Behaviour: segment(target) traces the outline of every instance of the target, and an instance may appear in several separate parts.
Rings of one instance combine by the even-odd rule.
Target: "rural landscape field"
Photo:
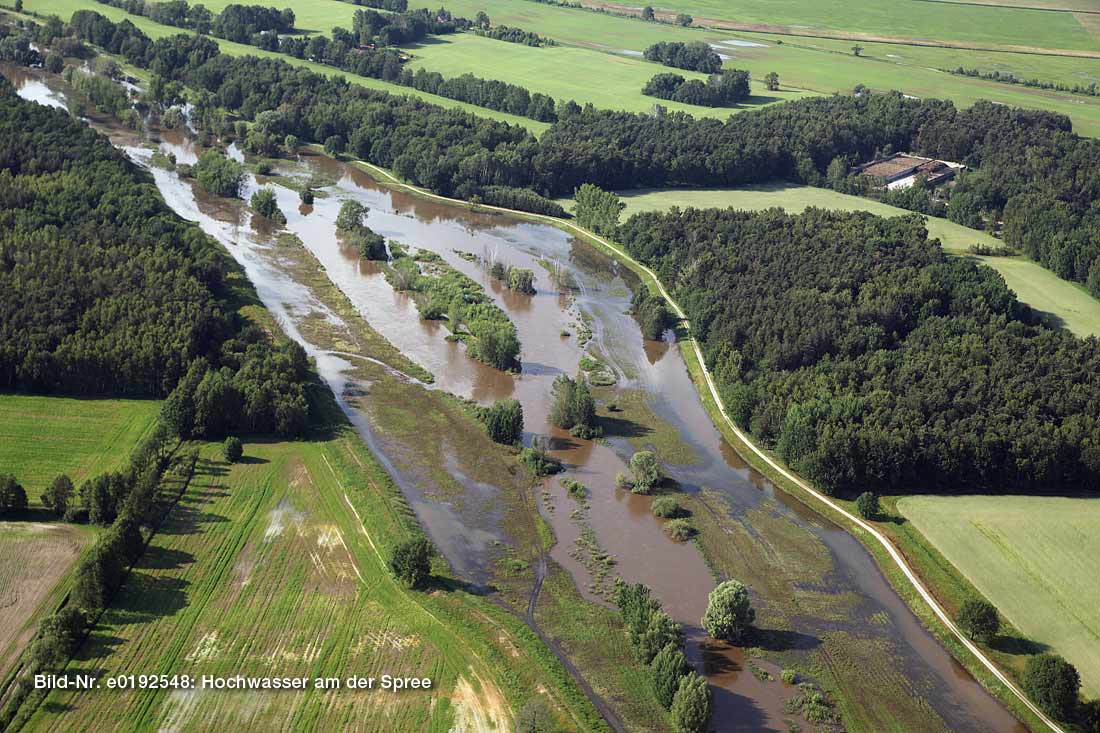
[[[1100,733],[1100,260],[1100,4],[1093,0],[671,0],[655,6],[592,0],[0,0],[0,731],[368,731],[653,733],[955,731]]]

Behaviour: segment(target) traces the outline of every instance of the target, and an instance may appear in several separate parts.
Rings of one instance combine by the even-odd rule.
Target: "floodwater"
[[[689,656],[707,676],[715,694],[715,730],[788,730],[783,702],[793,692],[780,682],[763,682],[751,673],[739,650],[707,641],[698,624],[715,581],[694,545],[672,542],[650,511],[650,498],[615,489],[614,481],[634,449],[621,425],[603,441],[579,440],[547,424],[551,385],[558,374],[576,375],[581,354],[589,352],[609,364],[619,377],[615,390],[644,393],[648,407],[677,433],[693,455],[685,464],[664,466],[669,476],[685,491],[717,490],[738,522],[761,510],[811,534],[824,557],[806,558],[808,564],[825,560],[831,570],[819,582],[845,603],[843,615],[827,618],[798,616],[798,635],[810,650],[828,633],[863,638],[881,650],[881,665],[906,679],[914,694],[952,730],[1012,731],[1025,729],[938,644],[884,579],[870,555],[854,538],[773,487],[745,464],[711,424],[675,345],[645,341],[628,310],[634,279],[629,271],[560,230],[418,199],[378,186],[367,174],[324,157],[305,157],[276,171],[285,176],[312,175],[329,182],[312,207],[300,207],[295,191],[272,185],[288,224],[364,318],[407,356],[436,375],[433,387],[486,404],[511,395],[523,404],[527,444],[537,435],[551,436],[553,453],[568,465],[566,475],[590,489],[583,522],[604,551],[615,558],[614,572],[628,581],[647,583],[689,634]],[[421,477],[404,470],[392,442],[380,432],[352,395],[367,388],[349,377],[351,358],[310,345],[297,324],[310,312],[341,320],[274,261],[270,233],[254,229],[242,204],[199,195],[173,173],[152,168],[153,177],[171,207],[221,241],[245,269],[263,301],[292,338],[302,342],[354,425],[400,486],[419,517],[458,575],[480,585],[488,578],[494,557],[492,543],[505,535],[492,516],[473,516],[423,491]],[[388,239],[437,253],[455,268],[477,281],[515,323],[523,346],[521,373],[508,375],[467,357],[464,345],[446,341],[440,324],[420,320],[412,300],[390,287],[376,264],[362,260],[335,237],[335,218],[342,200],[352,197],[370,207],[367,224]],[[593,601],[604,602],[585,563],[573,551],[583,525],[572,516],[575,503],[552,478],[543,512],[559,538],[551,557],[572,574],[581,593]],[[486,274],[485,259],[533,270],[537,292],[530,296],[508,292]],[[184,163],[196,154],[185,134],[177,130],[159,143]],[[571,271],[576,290],[560,294],[542,262]],[[470,493],[486,497],[497,489],[455,476]],[[40,77],[14,81],[30,95],[42,96]],[[148,165],[150,151],[119,139],[136,161]],[[593,340],[583,349],[577,342],[583,314],[590,324]],[[249,176],[247,194],[270,180]],[[755,664],[777,676],[778,668],[763,661]]]

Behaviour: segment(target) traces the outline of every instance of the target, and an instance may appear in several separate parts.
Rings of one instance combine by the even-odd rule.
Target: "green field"
[[[1097,50],[1097,40],[1071,13],[1023,8],[888,0],[818,0],[812,3],[793,0],[667,0],[653,7],[660,10],[685,12],[701,18],[731,21],[739,23],[786,26],[801,32],[838,32],[873,35],[885,38],[947,41],[959,43],[1064,49]]]
[[[776,184],[736,189],[679,189],[624,191],[618,193],[626,204],[623,218],[642,211],[662,211],[672,207],[721,208],[732,207],[751,211],[777,206],[797,213],[810,206],[829,209],[868,211],[879,216],[905,216],[911,212],[868,199],[814,187]],[[1021,300],[1037,310],[1050,315],[1061,325],[1079,336],[1100,335],[1100,302],[1079,285],[1062,279],[1037,263],[1023,257],[978,257],[982,262],[996,270]],[[946,251],[963,256],[969,246],[978,242],[999,248],[1001,242],[987,233],[970,229],[941,218],[925,217],[929,237],[938,238]],[[573,202],[561,201],[568,209]]]
[[[59,473],[68,474],[75,484],[104,472],[118,469],[125,464],[134,446],[155,424],[161,403],[151,400],[85,399],[13,395],[0,395],[0,473],[13,473],[25,488],[32,506],[37,504],[40,492]]]
[[[455,588],[430,594],[405,590],[387,571],[384,559],[395,541],[407,535],[412,524],[408,507],[351,429],[343,427],[330,439],[313,442],[247,444],[243,462],[225,465],[215,444],[204,447],[198,471],[116,599],[68,670],[104,673],[335,677],[405,675],[432,678],[432,691],[337,691],[311,694],[204,691],[127,691],[53,692],[31,720],[29,730],[73,730],[108,727],[118,730],[172,730],[313,729],[323,720],[329,729],[343,725],[362,730],[506,730],[523,701],[539,696],[556,710],[563,730],[585,728],[587,701],[575,699],[562,670],[519,620],[488,601]]]
[[[916,496],[899,499],[897,507],[949,561],[1029,639],[1046,645],[1075,664],[1080,672],[1086,697],[1100,695],[1100,585],[1096,581],[1095,559],[1100,551],[1100,500],[1055,497],[987,496],[946,497]]]
[[[767,92],[762,82],[753,82],[753,98],[736,108],[709,108],[657,99],[640,93],[651,76],[669,70],[659,65],[634,57],[569,46],[536,48],[484,38],[473,34],[456,34],[409,49],[416,57],[411,68],[423,67],[449,76],[467,73],[506,81],[540,91],[560,100],[572,99],[581,104],[590,103],[598,107],[647,112],[656,103],[674,111],[684,111],[696,116],[724,118],[734,112],[812,95],[807,92],[785,88],[778,92]],[[706,79],[706,74],[677,70],[684,77]]]

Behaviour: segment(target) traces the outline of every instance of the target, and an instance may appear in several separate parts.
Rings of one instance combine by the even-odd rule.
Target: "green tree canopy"
[[[710,593],[707,608],[701,623],[704,628],[712,637],[737,643],[742,640],[755,619],[755,611],[752,607],[748,592],[744,585],[735,580],[727,580],[719,585]]]

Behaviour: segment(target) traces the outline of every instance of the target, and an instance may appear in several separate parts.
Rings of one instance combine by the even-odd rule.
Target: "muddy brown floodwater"
[[[271,185],[288,220],[287,229],[297,235],[363,317],[403,353],[436,375],[432,386],[486,404],[509,395],[523,403],[527,444],[536,435],[551,435],[553,453],[568,465],[565,475],[589,487],[588,509],[579,515],[557,479],[548,481],[541,511],[558,537],[551,557],[572,574],[583,596],[605,604],[606,583],[593,576],[579,545],[587,542],[615,558],[614,573],[631,582],[645,582],[688,632],[690,659],[706,674],[715,694],[715,730],[788,730],[784,701],[792,692],[779,682],[766,682],[751,673],[739,650],[707,641],[699,625],[714,578],[694,544],[672,542],[650,510],[650,498],[615,489],[615,478],[636,448],[624,425],[599,442],[575,439],[547,423],[551,386],[558,374],[576,375],[582,354],[595,354],[617,374],[616,392],[643,395],[647,407],[690,449],[684,463],[665,465],[666,473],[687,493],[710,489],[722,496],[730,517],[765,542],[783,545],[784,539],[765,535],[774,522],[752,523],[754,515],[781,521],[811,537],[816,554],[800,560],[829,568],[816,590],[843,603],[843,613],[798,615],[796,636],[810,652],[827,637],[855,638],[875,646],[877,662],[906,681],[914,696],[935,713],[928,718],[951,730],[1026,730],[942,648],[889,585],[867,551],[853,537],[778,490],[747,466],[716,430],[701,403],[677,347],[666,342],[646,342],[628,310],[635,277],[611,259],[558,229],[425,201],[382,187],[362,171],[324,157],[308,156],[276,167],[282,177],[312,177],[319,195],[312,207],[300,207],[296,192],[282,185]],[[393,446],[350,395],[359,387],[347,376],[352,356],[321,350],[304,337],[298,323],[309,312],[339,321],[304,285],[273,263],[271,234],[254,230],[242,205],[198,194],[175,174],[151,167],[157,185],[171,207],[221,241],[246,271],[262,299],[291,337],[302,343],[365,441],[391,473],[457,574],[479,585],[490,577],[494,540],[502,536],[491,512],[473,515],[423,493],[419,476],[408,474],[392,454]],[[367,224],[388,239],[434,252],[480,284],[516,325],[523,348],[521,374],[506,374],[467,357],[463,344],[447,342],[439,324],[420,320],[413,301],[391,288],[378,268],[338,242],[334,223],[341,202],[351,197],[370,207]],[[2,68],[27,98],[63,106],[65,90],[59,79]],[[480,262],[487,257],[534,271],[537,293],[527,296],[503,289]],[[159,145],[182,162],[194,161],[195,149],[184,132],[165,133]],[[149,167],[150,151],[119,130],[104,129],[134,160]],[[565,296],[553,284],[544,263],[570,271],[576,288]],[[455,475],[470,494],[490,496],[495,489]],[[258,186],[278,181],[249,175],[245,199]],[[592,331],[591,342],[581,347],[577,332],[585,320]],[[777,675],[779,667],[760,660],[756,666]]]

